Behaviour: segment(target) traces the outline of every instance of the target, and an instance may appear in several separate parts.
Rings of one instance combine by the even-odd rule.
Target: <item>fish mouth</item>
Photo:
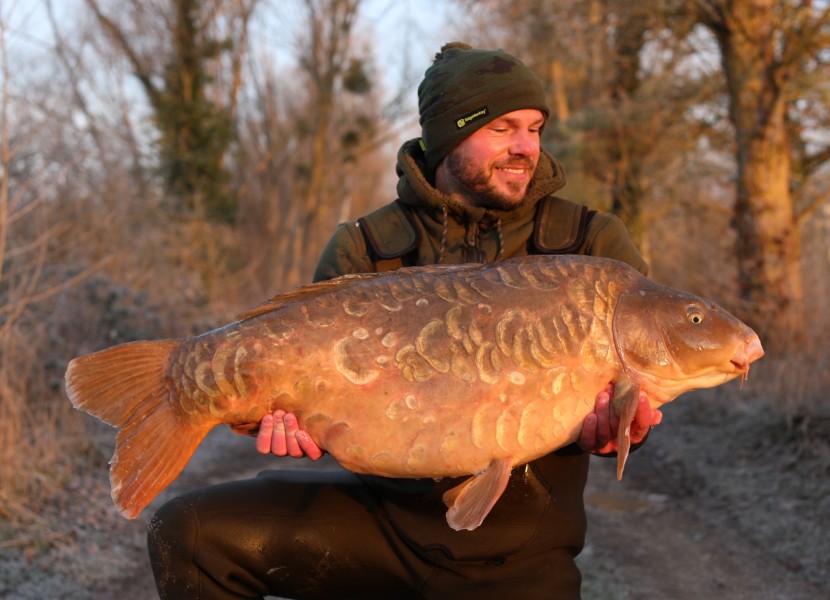
[[[739,349],[730,361],[735,368],[735,372],[741,374],[741,387],[747,379],[751,363],[763,357],[765,353],[758,337],[755,336],[747,341],[742,348]]]
[[[740,387],[742,388],[744,384],[748,377],[750,366],[749,362],[743,361],[736,361],[734,358],[731,362],[735,369],[736,373],[740,373]]]

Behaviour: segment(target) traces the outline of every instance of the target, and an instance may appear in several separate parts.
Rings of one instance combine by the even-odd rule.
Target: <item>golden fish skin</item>
[[[597,395],[610,381],[637,392],[644,388],[655,407],[686,391],[719,384],[745,372],[763,353],[755,332],[709,301],[653,283],[628,266],[614,260],[575,256],[535,256],[482,265],[416,267],[383,274],[348,276],[278,296],[225,327],[188,339],[127,344],[72,361],[67,373],[67,392],[74,405],[122,429],[111,471],[114,499],[123,513],[134,517],[177,475],[208,430],[219,423],[238,425],[256,422],[277,408],[295,412],[316,443],[351,471],[393,477],[434,477],[476,475],[447,497],[453,528],[476,528],[503,490],[511,469],[575,441]],[[481,494],[490,499],[483,512],[467,510]],[[162,433],[146,433],[145,420],[153,423]],[[164,435],[176,441],[176,452],[162,450],[169,443]]]

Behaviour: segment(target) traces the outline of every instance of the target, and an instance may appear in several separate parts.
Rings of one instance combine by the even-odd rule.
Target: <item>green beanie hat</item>
[[[420,122],[422,129],[422,143],[429,172],[433,172],[445,155],[466,138],[489,122],[509,112],[524,109],[535,109],[541,111],[547,120],[549,114],[542,83],[529,68],[517,58],[501,50],[489,50],[475,49],[466,43],[452,42],[442,47],[418,88]]]

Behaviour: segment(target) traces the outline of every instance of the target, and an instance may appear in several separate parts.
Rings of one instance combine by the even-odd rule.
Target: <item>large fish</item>
[[[581,256],[534,256],[481,265],[415,267],[382,274],[344,276],[273,298],[227,326],[191,338],[127,343],[71,361],[66,374],[66,389],[73,405],[120,429],[110,471],[113,500],[124,515],[133,519],[179,474],[209,430],[222,422],[240,428],[279,408],[293,412],[318,445],[353,472],[400,478],[472,476],[445,496],[448,523],[455,529],[474,529],[482,522],[507,485],[511,469],[575,441],[598,393],[613,381],[615,410],[621,415],[618,477],[628,455],[629,431],[641,388],[655,408],[690,390],[714,386],[748,373],[750,363],[764,355],[760,341],[752,330],[712,302],[659,285],[619,261]]]

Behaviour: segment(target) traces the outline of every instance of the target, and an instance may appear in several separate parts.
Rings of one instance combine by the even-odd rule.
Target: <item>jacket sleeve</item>
[[[353,222],[339,224],[325,247],[318,262],[313,278],[314,282],[331,279],[347,274],[372,272],[376,271],[369,256],[364,237],[357,224]]]
[[[614,215],[608,213],[598,212],[593,215],[588,225],[585,239],[578,253],[615,259],[629,264],[645,275],[648,275],[648,265],[635,245],[622,221]]]

